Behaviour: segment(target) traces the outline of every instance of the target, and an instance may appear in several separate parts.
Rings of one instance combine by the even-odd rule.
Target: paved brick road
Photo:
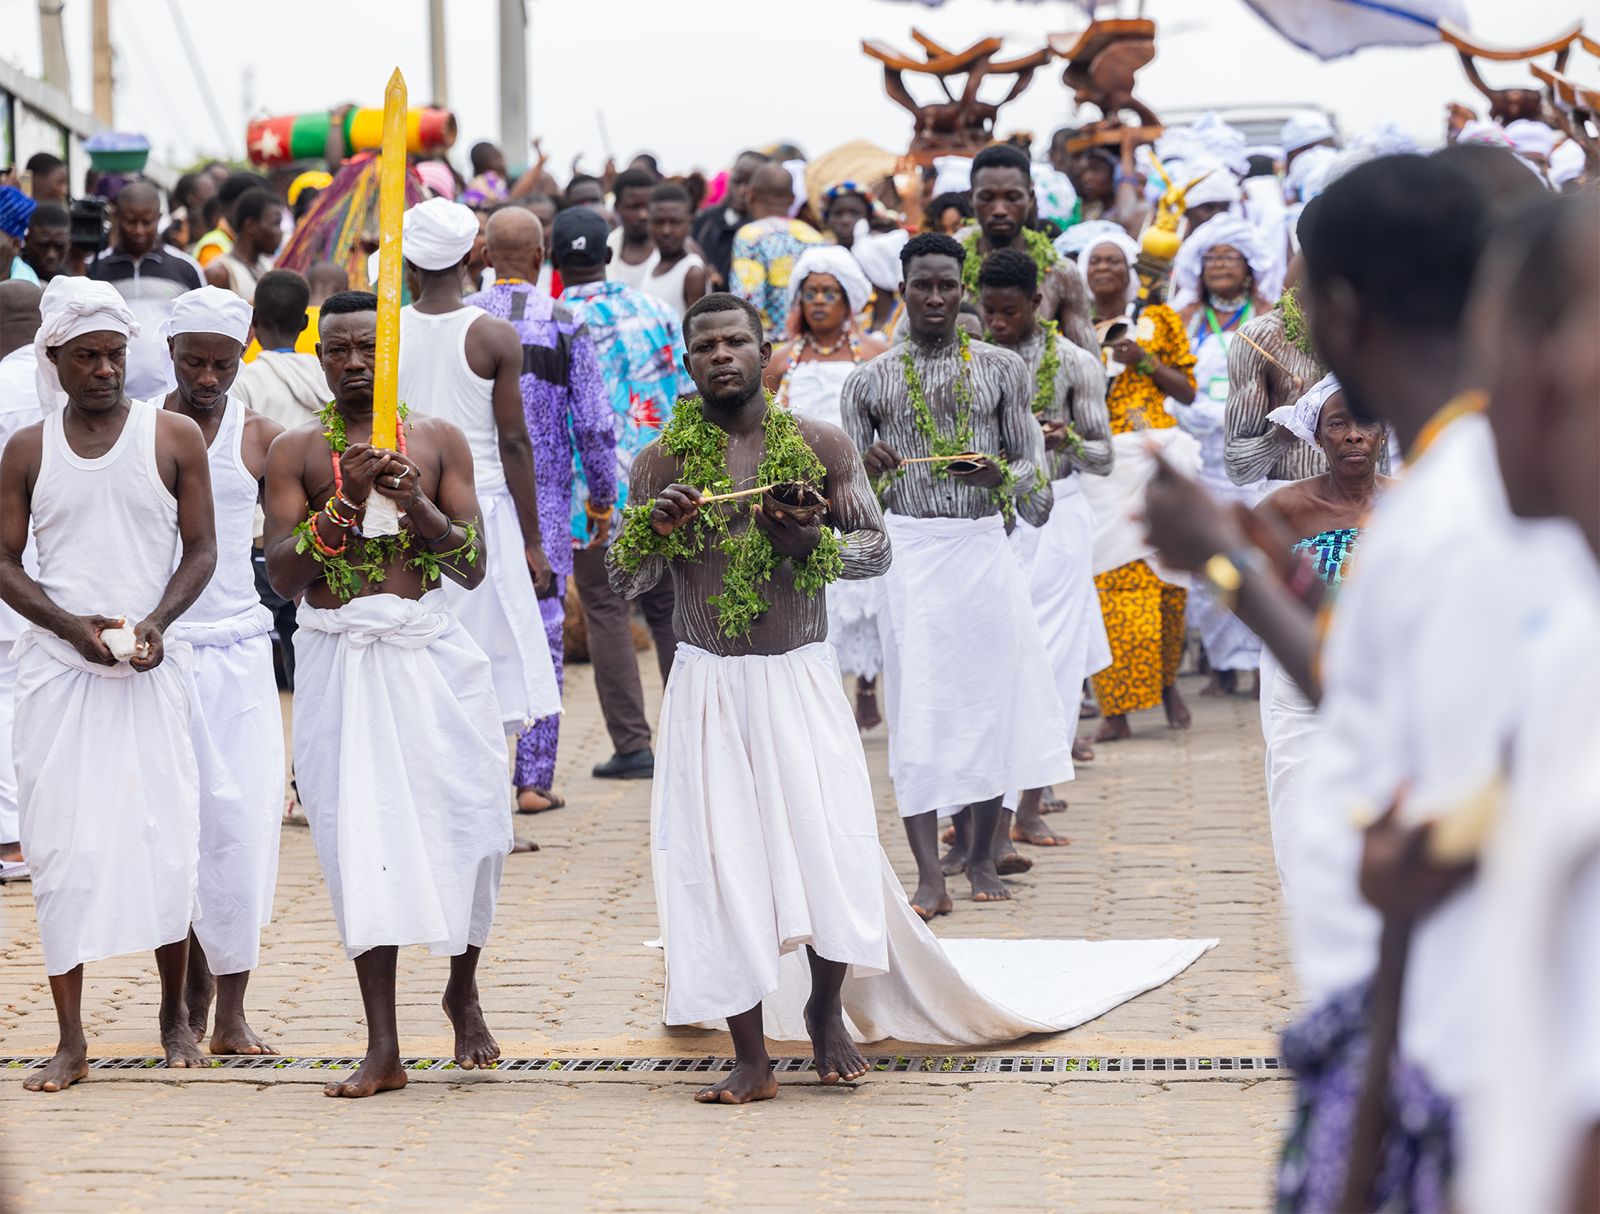
[[[491,1209],[557,1201],[561,1208],[648,1211],[734,1204],[770,1209],[1173,1209],[1261,1209],[1288,1088],[1281,1078],[880,1075],[852,1091],[822,1091],[793,1075],[778,1103],[742,1111],[693,1107],[690,1076],[419,1076],[407,1093],[352,1105],[324,1100],[307,1072],[215,1072],[183,1083],[161,1071],[96,1074],[63,1097],[24,1094],[13,1074],[0,1079],[0,1189],[18,1209],[330,1209],[370,1193],[378,1208]],[[1199,701],[1188,678],[1196,727],[1174,736],[1151,713],[1135,721],[1135,740],[1108,748],[1066,789],[1072,809],[1051,819],[1075,844],[1037,857],[1034,873],[1013,880],[1014,903],[981,907],[963,902],[936,929],[945,936],[1221,936],[1222,944],[1173,982],[1069,1033],[1033,1038],[994,1052],[1122,1056],[1269,1056],[1292,1007],[1262,787],[1255,703]],[[648,785],[592,782],[587,768],[610,752],[585,667],[572,675],[561,781],[572,807],[519,823],[545,850],[509,861],[496,932],[481,973],[486,1011],[507,1056],[688,1056],[730,1053],[726,1035],[665,1029],[658,1023],[660,957],[640,945],[656,933],[646,845]],[[252,1021],[287,1053],[319,1056],[358,1053],[364,1038],[351,970],[340,952],[307,831],[286,827],[277,912],[251,992]],[[56,1032],[25,886],[0,889],[0,1055],[48,1054]],[[154,1053],[155,974],[144,958],[92,966],[84,998],[92,1057]],[[451,1040],[437,1003],[446,965],[415,950],[402,957],[400,1017],[407,1054],[447,1054]],[[868,736],[885,844],[905,880],[912,874],[884,775],[883,730]]]

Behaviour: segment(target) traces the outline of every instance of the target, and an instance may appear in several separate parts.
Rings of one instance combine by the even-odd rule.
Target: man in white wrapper
[[[1026,364],[1014,352],[969,339],[957,324],[965,249],[949,237],[923,233],[901,250],[909,340],[859,368],[844,385],[842,421],[873,476],[885,476],[886,527],[897,556],[884,580],[880,624],[883,639],[891,775],[920,879],[911,903],[926,919],[953,909],[937,849],[936,820],[942,806],[969,806],[971,823],[967,856],[951,866],[966,869],[975,901],[1006,900],[1011,894],[998,874],[994,855],[1004,793],[1072,780],[1072,735],[1021,570],[1008,547],[1005,522],[1011,514],[1042,528],[1051,513],[1052,489],[1035,475],[1046,458],[1042,431],[1029,408],[1034,389]],[[943,457],[967,453],[978,458],[942,463]]]
[[[218,1006],[210,1048],[213,1054],[275,1054],[247,1024],[243,1003],[249,976],[259,959],[261,929],[271,920],[277,870],[284,780],[283,727],[270,638],[273,617],[257,596],[251,559],[256,511],[269,448],[283,428],[229,397],[251,326],[251,306],[232,291],[209,285],[177,297],[166,327],[177,387],[157,405],[197,423],[207,444],[218,551],[216,571],[200,596],[169,632],[193,646],[196,705],[191,727],[201,784],[198,913],[190,946],[187,1006],[197,1041],[205,1038],[213,992]]]
[[[1094,517],[1080,486],[1082,476],[1106,476],[1114,464],[1105,396],[1105,373],[1099,360],[1061,335],[1053,322],[1038,322],[1037,269],[1030,256],[1005,248],[987,256],[979,272],[979,306],[989,341],[1016,352],[1028,364],[1034,389],[1030,407],[1042,429],[1054,504],[1043,528],[1019,521],[1012,535],[1063,707],[1079,703],[1085,678],[1110,664],[1111,654],[1093,574]],[[1056,847],[1069,841],[1050,830],[1041,813],[1042,789],[1025,790],[1017,806],[1015,826],[1003,815],[1000,834],[1009,841]],[[1073,758],[1082,761],[1093,757],[1087,742],[1075,742]],[[1076,728],[1076,713],[1068,713],[1068,726]]]
[[[193,696],[189,646],[163,635],[200,594],[216,564],[212,509],[205,443],[193,422],[129,400],[124,391],[127,345],[138,325],[118,294],[106,284],[62,275],[45,290],[34,348],[50,400],[61,390],[67,404],[14,435],[0,460],[0,594],[31,626],[17,643],[14,742],[22,844],[32,875],[40,936],[60,1029],[60,1046],[51,1061],[24,1081],[29,1090],[59,1091],[87,1075],[87,1046],[80,1018],[84,964],[132,952],[154,950],[161,981],[160,1033],[169,1067],[203,1066],[188,1020],[184,989],[199,837],[198,776],[189,730]],[[31,528],[37,559],[35,574],[22,564]]]
[[[42,414],[36,384],[36,355],[32,344],[40,322],[40,288],[35,284],[17,278],[0,283],[0,451],[17,430],[40,420]],[[17,779],[12,754],[12,726],[16,665],[10,656],[13,644],[27,628],[27,622],[0,601],[0,881],[25,879],[28,872],[20,843],[17,806]]]
[[[872,792],[864,754],[826,631],[825,582],[881,575],[890,555],[875,497],[850,439],[834,426],[773,409],[761,392],[761,372],[771,353],[754,308],[724,293],[699,300],[685,315],[686,363],[702,394],[679,405],[664,434],[636,460],[623,532],[607,555],[617,593],[636,596],[670,573],[676,583],[678,653],[663,701],[651,827],[653,867],[666,964],[666,1023],[699,1025],[726,1018],[738,1060],[732,1073],[695,1096],[700,1102],[740,1104],[778,1094],[764,1035],[812,1042],[817,1072],[824,1084],[859,1078],[868,1068],[854,1041],[888,1038],[931,1043],[988,1043],[1072,1026],[1172,977],[1215,942],[966,941],[948,955],[909,906],[877,838]],[[801,520],[771,498],[708,503],[700,488],[773,476],[803,479],[827,498],[826,513]],[[739,585],[735,556],[771,561],[771,579]]]
[[[451,422],[464,433],[473,456],[474,479],[483,513],[483,546],[488,564],[487,578],[474,590],[449,582],[443,587],[447,603],[490,659],[505,733],[515,737],[537,720],[561,712],[561,702],[536,597],[555,589],[540,534],[532,442],[524,415],[521,388],[524,349],[514,326],[463,302],[461,267],[479,234],[477,216],[463,205],[437,197],[409,209],[404,217],[403,252],[417,290],[415,302],[401,311],[399,399],[411,409]]]
[[[452,958],[443,1004],[456,1030],[455,1061],[465,1069],[488,1065],[500,1053],[483,1020],[474,975],[491,927],[503,862],[512,845],[504,734],[489,663],[436,587],[442,576],[474,588],[485,576],[471,450],[459,428],[415,413],[401,424],[397,451],[371,446],[376,355],[376,297],[364,292],[341,292],[321,305],[319,352],[334,399],[320,420],[280,436],[268,456],[265,555],[274,590],[288,599],[305,594],[299,617],[293,733],[295,775],[346,952],[354,961],[368,1025],[368,1053],[354,1077],[324,1089],[329,1096],[362,1097],[405,1086],[394,1017],[397,948],[416,944]],[[401,513],[398,532],[386,524],[379,500]]]

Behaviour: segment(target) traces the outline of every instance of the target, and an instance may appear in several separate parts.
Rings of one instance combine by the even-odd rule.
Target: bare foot
[[[276,1055],[280,1052],[261,1039],[242,1017],[233,1022],[226,1022],[219,1017],[215,1031],[211,1038],[209,1048],[212,1055]]]
[[[1022,855],[1013,848],[1002,848],[994,858],[996,872],[1001,875],[1017,875],[1030,871],[1034,863],[1032,859]]]
[[[163,1030],[161,1037],[164,1051],[166,1067],[173,1069],[203,1068],[209,1065],[199,1049],[190,1025],[186,1022],[169,1030]]]
[[[1068,808],[1068,803],[1057,794],[1053,788],[1047,788],[1042,795],[1040,803],[1040,813],[1045,814],[1064,811]]]
[[[1200,692],[1201,696],[1210,698],[1223,697],[1233,694],[1236,688],[1236,674],[1232,671],[1213,671],[1207,683]]]
[[[1164,689],[1162,696],[1169,727],[1176,730],[1185,730],[1191,727],[1192,720],[1191,715],[1176,685],[1176,683]]]
[[[992,861],[969,867],[968,875],[971,886],[973,900],[977,902],[993,902],[1010,900],[1012,896],[1010,891],[1000,878]]]
[[[531,840],[515,840],[510,854],[514,855],[535,853],[540,851],[540,845]]]
[[[1019,817],[1012,827],[1011,838],[1013,842],[1025,842],[1034,846],[1051,847],[1065,846],[1071,843],[1069,838],[1055,834],[1042,819],[1034,820],[1024,820]]]
[[[565,807],[566,803],[564,799],[548,790],[531,787],[522,787],[517,790],[516,809],[517,814],[537,814]]]
[[[1100,709],[1098,705],[1093,699],[1086,696],[1080,704],[1079,713],[1079,720],[1093,719],[1100,715]]]
[[[1092,739],[1095,745],[1128,739],[1131,737],[1131,728],[1125,714],[1107,715]]]
[[[30,1074],[24,1081],[24,1090],[36,1092],[58,1092],[85,1078],[89,1070],[86,1057],[86,1044],[81,1042],[73,1047],[62,1046],[43,1068]]]
[[[937,916],[952,913],[953,903],[946,888],[942,884],[937,887],[919,886],[910,903],[913,910],[926,922]]]
[[[940,835],[940,842],[944,845],[949,845],[956,842],[957,834],[957,827],[952,823],[943,830]]]
[[[957,841],[949,849],[941,859],[941,871],[946,877],[961,874],[966,868],[967,846]]]
[[[828,1086],[857,1079],[868,1071],[868,1064],[853,1041],[843,1021],[841,1010],[836,1007],[830,1012],[814,1016],[812,1003],[808,1001],[804,1012],[805,1022],[813,1044],[815,1069],[822,1083]]]
[[[455,1030],[455,1061],[460,1068],[468,1070],[487,1067],[500,1057],[500,1048],[486,1026],[477,994],[475,990],[466,996],[453,998],[448,989],[441,1003]]]
[[[1075,763],[1085,763],[1092,762],[1095,756],[1092,746],[1087,740],[1075,738],[1072,746],[1071,757]]]
[[[358,1069],[348,1080],[326,1084],[324,1094],[330,1097],[363,1098],[387,1091],[403,1089],[407,1084],[407,1075],[401,1067],[397,1056],[391,1053],[379,1060],[369,1053]]]
[[[762,1064],[747,1066],[741,1062],[721,1083],[701,1089],[695,1095],[694,1100],[701,1103],[716,1103],[738,1105],[773,1099],[778,1095],[778,1084],[771,1068],[772,1064],[768,1061]]]
[[[870,684],[864,685],[858,683],[855,706],[855,719],[860,731],[869,731],[883,722],[877,699],[875,687]]]

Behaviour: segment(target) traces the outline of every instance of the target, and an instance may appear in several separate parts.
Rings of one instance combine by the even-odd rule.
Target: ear
[[[613,255],[613,251],[608,243],[605,249],[604,262],[602,263],[608,265],[611,263]]]
[[[763,370],[767,368],[771,359],[773,348],[770,340],[764,339],[761,344],[759,353],[760,359],[760,364]]]
[[[1042,292],[1036,291],[1033,296],[1032,301],[1033,307],[1036,313],[1042,301]]]
[[[175,337],[169,335],[166,340],[169,357],[175,361],[176,357],[175,350]]]

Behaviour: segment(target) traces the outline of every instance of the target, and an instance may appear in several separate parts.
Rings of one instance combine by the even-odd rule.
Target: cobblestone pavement
[[[698,1109],[687,1098],[701,1079],[675,1075],[417,1076],[409,1092],[354,1104],[322,1099],[316,1072],[215,1072],[192,1079],[155,1071],[97,1073],[64,1096],[24,1094],[13,1070],[0,1081],[0,1191],[17,1209],[327,1209],[366,1199],[380,1208],[498,1209],[553,1198],[572,1209],[663,1210],[736,1203],[763,1209],[965,1209],[993,1203],[1014,1209],[1260,1209],[1266,1204],[1271,1153],[1290,1093],[1283,1078],[881,1074],[851,1090],[824,1090],[794,1074],[777,1103],[747,1110]],[[1032,850],[1034,872],[1011,880],[1016,900],[982,907],[963,900],[935,929],[944,936],[1129,938],[1219,936],[1222,944],[1174,980],[1069,1033],[1030,1038],[992,1053],[1193,1057],[1270,1056],[1293,1007],[1264,799],[1256,702],[1199,700],[1199,681],[1185,677],[1196,725],[1174,735],[1154,712],[1135,718],[1135,739],[1107,747],[1062,791],[1071,809],[1050,819],[1072,847]],[[659,1025],[660,955],[641,946],[656,933],[646,838],[649,784],[591,781],[588,767],[610,753],[586,666],[570,671],[560,784],[569,808],[516,822],[544,850],[508,860],[496,929],[479,974],[487,1015],[507,1057],[725,1056],[727,1035]],[[358,1055],[365,1039],[352,971],[341,952],[307,830],[285,826],[277,910],[248,999],[253,1024],[288,1055]],[[49,1054],[56,1032],[26,885],[0,888],[0,1057]],[[91,966],[84,985],[91,1058],[156,1054],[154,969],[148,958],[130,957]],[[449,1053],[450,1038],[438,1004],[447,964],[413,949],[400,962],[402,1050],[423,1057]],[[885,847],[908,884],[913,874],[886,776],[883,729],[867,735]]]

